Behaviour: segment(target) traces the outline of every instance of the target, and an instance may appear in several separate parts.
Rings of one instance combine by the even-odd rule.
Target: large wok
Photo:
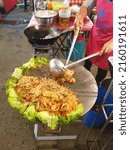
[[[49,44],[53,44],[56,39],[63,34],[67,33],[73,30],[73,27],[67,29],[63,31],[60,30],[55,27],[46,27],[42,25],[35,25],[33,26],[27,27],[24,31],[24,33],[28,39],[31,44],[42,44],[46,45]]]
[[[84,115],[92,108],[96,101],[98,93],[98,89],[94,76],[86,69],[82,66],[78,64],[78,65],[73,66],[72,69],[73,69],[75,73],[74,74],[75,80],[76,78],[76,82],[75,84],[65,83],[64,84],[65,87],[67,87],[72,90],[75,91],[80,101],[80,103],[82,103],[84,107],[84,113],[83,111],[82,116]],[[28,72],[30,76],[43,77],[50,77],[49,75],[49,71],[47,67],[43,67],[41,68],[34,68]],[[65,59],[61,59],[63,60],[61,61],[65,63],[66,61]]]

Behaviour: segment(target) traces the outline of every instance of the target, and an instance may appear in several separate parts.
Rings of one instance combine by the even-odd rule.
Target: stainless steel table
[[[92,108],[96,101],[98,93],[98,90],[96,82],[94,76],[87,70],[82,66],[81,65],[77,65],[72,68],[73,70],[74,68],[75,73],[74,77],[76,78],[76,82],[75,84],[71,84],[67,83],[63,86],[65,86],[75,91],[76,92],[78,97],[80,101],[83,105],[84,107],[84,111],[82,115],[82,116],[84,115]],[[34,125],[34,134],[37,141],[41,140],[45,141],[46,140],[68,140],[77,139],[77,135],[67,135],[63,136],[57,135],[53,136],[51,135],[39,136],[38,133],[38,123]],[[44,72],[45,71],[41,69],[42,73],[40,73],[40,70],[36,73],[43,76]],[[81,129],[80,127],[76,130],[80,130]],[[81,121],[81,120],[82,119],[78,120]],[[66,60],[61,60],[64,61]],[[33,71],[31,72],[34,73]],[[30,74],[32,75],[34,74]]]

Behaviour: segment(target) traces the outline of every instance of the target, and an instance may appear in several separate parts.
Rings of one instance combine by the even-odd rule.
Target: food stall
[[[27,89],[24,93],[26,96],[20,95],[21,87],[22,87],[21,83],[29,83],[32,79],[33,78],[29,76],[33,76],[38,77],[40,80],[39,75],[46,78],[46,81],[49,77],[50,78],[54,80],[57,80],[57,78],[53,78],[48,71],[48,65],[49,59],[42,57],[41,58],[37,55],[35,58],[31,58],[28,62],[22,65],[22,66],[15,69],[10,80],[7,83],[7,88],[8,100],[11,106],[16,109],[26,118],[31,121],[35,121],[38,120],[52,129],[54,129],[60,124],[64,124],[66,125],[84,115],[92,108],[96,100],[97,94],[97,87],[96,82],[92,74],[88,71],[81,65],[77,65],[71,68],[74,71],[70,71],[70,75],[74,75],[73,81],[75,80],[77,82],[73,82],[63,84],[64,87],[72,89],[76,95],[78,94],[78,106],[75,107],[75,111],[70,111],[69,114],[66,114],[67,111],[60,111],[60,114],[55,112],[58,115],[50,115],[52,114],[52,110],[50,110],[50,114],[44,109],[40,110],[36,108],[41,102],[37,105],[35,100],[38,95],[34,98],[32,99],[30,94],[32,93],[29,92],[27,95],[27,91],[32,91],[28,89],[30,87],[31,87],[31,83],[30,85]],[[45,27],[44,16],[42,19],[42,25],[39,25],[35,12],[32,17],[29,24],[26,28],[24,32],[27,37],[30,41],[33,47],[35,44],[39,44],[39,40],[41,42],[39,46],[45,45],[46,41],[48,41],[51,45],[57,41],[54,41],[55,38],[61,39],[62,32],[67,38],[68,32],[65,32],[65,30],[72,29],[74,22],[74,17],[70,18],[70,20],[69,24],[65,27],[59,25],[58,18],[55,23],[50,23],[51,17],[49,18],[45,17],[45,20],[50,20],[46,23],[50,25]],[[84,26],[83,31],[86,30],[90,30],[93,24],[92,24],[91,20],[87,17]],[[72,139],[71,135],[66,137],[60,137],[61,140],[66,139]],[[37,128],[37,124],[35,124],[34,131],[35,136],[36,136]],[[68,94],[66,94],[62,93],[61,96],[65,98],[66,98]],[[52,12],[48,15],[56,14],[55,17],[58,14]],[[49,109],[53,108],[51,107],[49,103],[47,104]],[[52,138],[54,139],[59,139],[57,136]],[[59,44],[64,45],[64,41],[63,41]],[[59,87],[59,92],[62,87],[63,86]],[[61,50],[59,46],[57,50]],[[58,108],[62,107],[62,103]],[[43,46],[41,51],[44,51]],[[74,136],[73,139],[76,139],[76,136]],[[73,30],[69,30],[70,33]],[[55,34],[59,32],[59,35]],[[63,62],[65,62],[65,59],[63,59]],[[35,90],[34,89],[33,91],[34,91],[33,96],[35,92]],[[37,51],[38,48],[34,49]],[[24,89],[26,89],[25,86],[24,84]],[[26,77],[24,79],[24,76],[28,76]],[[42,81],[38,81],[38,83],[40,82]],[[27,99],[29,100],[27,103]],[[50,43],[51,41],[54,42]],[[61,90],[64,91],[65,89]],[[42,95],[44,92],[43,90]],[[56,97],[59,96],[55,95]],[[45,139],[47,139],[46,136]],[[42,13],[45,14],[47,13]],[[68,74],[67,77],[68,79]],[[73,83],[75,84],[70,84]],[[12,94],[13,91],[13,96]]]
[[[65,112],[61,113],[60,111],[60,115],[63,114],[63,117],[49,115],[58,112],[49,111],[49,113],[45,112],[43,113],[38,106],[41,101],[36,102],[34,99],[32,100],[31,95],[27,94],[25,99],[20,100],[20,98],[16,92],[18,92],[20,88],[21,77],[25,75],[28,77],[23,79],[27,79],[31,76],[36,77],[30,79],[35,79],[39,82],[39,77],[44,78],[42,77],[49,78],[50,74],[48,71],[48,61],[50,58],[46,60],[44,53],[46,48],[47,50],[49,45],[52,51],[53,48],[53,57],[57,57],[57,51],[63,52],[62,49],[68,47],[64,43],[69,34],[65,30],[73,27],[74,19],[71,15],[70,21],[67,27],[65,26],[61,26],[58,21],[58,17],[56,20],[49,29],[50,30],[45,30],[46,28],[39,24],[36,18],[35,13],[33,13],[32,17],[24,32],[32,46],[35,50],[35,57],[30,59],[28,62],[17,68],[13,72],[10,80],[8,81],[7,86],[8,100],[11,106],[16,109],[27,119],[34,122],[34,135],[37,141],[43,140],[62,140],[77,139],[78,135],[70,135],[69,133],[66,135],[60,135],[61,128],[65,125],[69,125],[70,122],[81,121],[83,116],[90,111],[95,103],[97,98],[98,92],[97,86],[94,78],[90,72],[85,69],[82,65],[78,65],[77,66],[70,68],[74,70],[74,77],[76,80],[75,84],[65,83],[63,86],[67,87],[73,90],[77,94],[79,99],[79,103],[83,105],[84,110],[80,114],[76,114],[70,117],[64,116]],[[39,135],[39,125],[43,125],[43,129],[49,126],[54,132],[51,131],[51,135],[42,135],[44,136]],[[83,29],[83,31],[79,34],[83,34],[86,30],[90,31],[93,24],[87,16],[85,22]],[[53,31],[55,37],[50,37],[51,34],[48,34],[48,32]],[[34,88],[30,89],[31,85],[29,82],[30,85],[26,91],[34,91]],[[48,111],[52,105],[51,103],[47,103]],[[59,131],[54,131],[55,127],[57,128],[57,126],[60,126]],[[44,57],[39,58],[39,52],[42,53]],[[45,88],[40,95],[44,96]],[[22,91],[27,87],[23,84]],[[44,32],[46,32],[47,39],[46,40]],[[38,39],[39,33],[41,37]],[[63,60],[64,64],[66,56]],[[80,126],[77,130],[81,130]],[[29,33],[33,34],[30,37]],[[28,83],[23,80],[25,84]],[[39,45],[39,39],[41,43]],[[49,41],[47,45],[45,43]],[[38,87],[37,89],[38,93],[39,91]],[[64,96],[63,92],[61,95]],[[71,33],[71,30],[68,32]],[[65,38],[64,40],[63,35]],[[35,97],[36,99],[36,94]],[[59,104],[62,105],[64,104]]]

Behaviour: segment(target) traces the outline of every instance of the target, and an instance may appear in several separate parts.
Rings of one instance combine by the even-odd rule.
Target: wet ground
[[[12,109],[9,105],[7,101],[7,97],[5,91],[5,86],[6,82],[10,77],[15,67],[18,67],[29,60],[33,55],[33,48],[29,43],[23,32],[27,24],[31,17],[32,13],[32,8],[28,8],[28,12],[25,12],[17,7],[2,19],[5,19],[0,22],[0,150],[36,150],[39,144],[39,149],[55,149],[60,150],[58,149],[71,150],[75,149],[73,140],[65,141],[66,140],[60,141],[46,141],[37,142],[34,135],[34,124],[25,119],[20,115],[18,111]],[[82,150],[88,149],[85,140],[85,136],[87,135],[89,128],[84,126],[80,129],[81,124],[74,123],[69,126],[63,128],[62,133],[63,135],[70,134],[76,134],[80,133],[80,136],[77,149]],[[112,134],[112,128],[107,128],[102,134],[100,139],[100,143],[104,145],[106,141]],[[88,140],[93,140],[100,130],[101,129],[93,129],[90,135]],[[105,150],[112,150],[112,143],[110,143]],[[96,150],[100,149],[96,145],[94,149]],[[92,72],[95,73],[95,67]],[[41,134],[42,132],[42,126],[41,128]],[[91,145],[91,142],[88,144]]]

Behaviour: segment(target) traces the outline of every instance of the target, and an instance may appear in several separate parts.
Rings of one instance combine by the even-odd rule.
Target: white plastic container
[[[69,9],[62,9],[60,10],[59,11],[59,24],[62,26],[68,26],[70,20],[71,14],[71,10]]]

